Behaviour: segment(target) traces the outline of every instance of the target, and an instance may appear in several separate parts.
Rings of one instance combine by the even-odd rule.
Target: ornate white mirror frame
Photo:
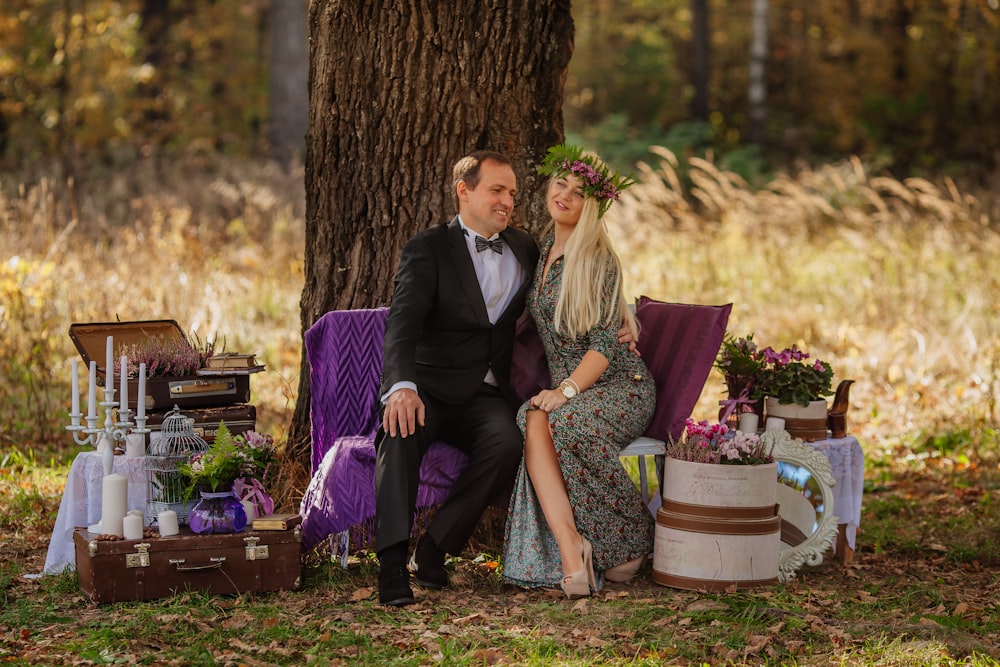
[[[832,546],[838,531],[838,519],[834,512],[834,497],[832,488],[835,483],[827,457],[821,452],[805,444],[799,439],[792,438],[788,432],[783,430],[770,430],[763,433],[761,437],[765,445],[770,445],[775,461],[800,466],[808,471],[818,487],[822,498],[823,510],[815,530],[803,541],[793,547],[789,547],[783,543],[779,558],[779,582],[784,583],[794,578],[798,569],[804,565],[816,566],[822,563],[825,552]],[[783,513],[779,506],[779,515]]]

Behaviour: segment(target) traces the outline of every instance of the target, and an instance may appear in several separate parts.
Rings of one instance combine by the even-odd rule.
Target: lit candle
[[[73,358],[71,363],[72,371],[72,404],[71,415],[80,415],[80,395],[78,381],[78,358]]]
[[[97,367],[95,360],[91,360],[89,367],[88,407],[88,418],[96,419],[97,415],[96,386]]]
[[[754,434],[757,432],[758,424],[758,415],[754,413],[749,412],[740,414],[739,426],[739,430],[745,433]]]
[[[139,366],[138,392],[137,403],[137,418],[145,418],[145,397],[146,375],[146,363],[140,363]]]
[[[768,430],[784,430],[785,426],[785,420],[782,418],[774,417],[770,417],[767,419],[766,428]]]
[[[106,342],[105,389],[109,396],[113,389],[113,377],[114,373],[113,368],[113,337],[108,335]]]
[[[142,539],[143,535],[143,519],[141,515],[127,514],[123,520],[123,535],[125,540],[135,540]]]
[[[120,356],[120,380],[119,415],[120,421],[127,421],[128,417],[128,390],[127,367],[127,356]]]
[[[117,473],[111,473],[104,477],[102,483],[102,508],[101,525],[103,534],[112,534],[123,537],[123,521],[127,511],[127,478]]]
[[[163,510],[158,515],[158,527],[160,536],[165,537],[179,534],[179,528],[177,515],[175,511],[171,510]]]

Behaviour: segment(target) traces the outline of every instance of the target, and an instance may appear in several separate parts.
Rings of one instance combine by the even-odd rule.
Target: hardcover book
[[[252,529],[256,531],[271,530],[288,530],[300,524],[302,520],[301,514],[293,513],[279,513],[258,517],[253,520]]]

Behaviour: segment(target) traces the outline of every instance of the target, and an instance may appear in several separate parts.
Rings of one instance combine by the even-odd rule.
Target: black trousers
[[[425,407],[425,425],[407,438],[391,437],[380,428],[376,438],[377,455],[375,477],[376,492],[375,543],[377,551],[408,540],[415,512],[420,466],[424,454],[433,442],[440,440],[460,449],[469,457],[468,465],[460,475],[428,528],[428,533],[439,548],[453,555],[461,553],[487,505],[512,485],[523,454],[523,437],[515,422],[515,411],[496,388],[484,383],[479,391],[466,402],[458,405],[446,405],[421,394]]]

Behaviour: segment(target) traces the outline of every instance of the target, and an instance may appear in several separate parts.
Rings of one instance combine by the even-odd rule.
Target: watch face
[[[571,387],[567,385],[562,385],[561,391],[564,396],[569,399],[574,398],[577,392]]]

